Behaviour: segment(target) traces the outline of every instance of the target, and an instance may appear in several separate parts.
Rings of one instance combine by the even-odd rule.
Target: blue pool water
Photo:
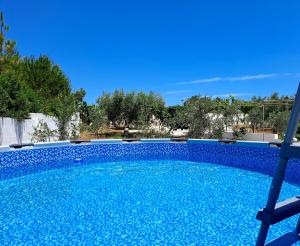
[[[256,213],[259,208],[264,206],[271,180],[268,176],[235,168],[206,163],[200,163],[188,161],[162,160],[131,161],[100,163],[56,169],[0,181],[0,205],[1,209],[0,218],[0,240],[3,245],[14,245],[18,244],[35,245],[82,245],[84,241],[86,245],[221,245],[254,245],[259,227],[259,222],[255,220]],[[297,218],[293,218],[273,227],[270,231],[269,239],[273,238],[294,229]],[[299,193],[299,187],[285,182],[282,192],[282,198],[290,197]]]

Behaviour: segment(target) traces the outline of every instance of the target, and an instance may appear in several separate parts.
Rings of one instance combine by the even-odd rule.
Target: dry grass
[[[123,130],[109,129],[106,130],[100,134],[95,134],[88,132],[81,132],[80,135],[80,139],[84,140],[99,139],[109,139],[109,138],[113,139],[117,139],[122,138],[123,132]]]

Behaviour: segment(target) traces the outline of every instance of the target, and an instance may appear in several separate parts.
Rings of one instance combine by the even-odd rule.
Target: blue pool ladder
[[[280,159],[277,168],[273,177],[267,200],[266,207],[258,211],[256,218],[261,221],[262,221],[258,237],[256,242],[256,246],[264,246],[270,226],[286,219],[299,213],[300,213],[300,195],[286,200],[282,202],[277,203],[284,178],[287,165],[290,158],[295,158],[300,159],[300,147],[293,145],[293,139],[296,133],[299,120],[300,120],[300,82],[299,84],[297,92],[288,125],[284,141],[280,150]],[[286,246],[291,245],[300,240],[300,217],[296,226],[295,231],[285,234],[267,244],[269,246]]]

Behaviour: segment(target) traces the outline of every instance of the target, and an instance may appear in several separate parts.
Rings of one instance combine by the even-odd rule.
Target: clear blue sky
[[[0,9],[4,11],[7,24],[11,27],[9,37],[16,40],[18,49],[22,55],[32,55],[47,54],[62,67],[71,81],[74,89],[85,88],[87,92],[87,100],[90,104],[104,91],[112,91],[117,88],[128,90],[152,90],[160,93],[169,105],[179,103],[183,99],[195,94],[214,96],[218,95],[235,94],[239,97],[247,99],[255,95],[269,95],[274,91],[284,94],[294,94],[300,77],[300,1],[278,0],[225,1],[221,0],[169,1],[159,0],[143,1],[117,0],[113,1],[39,0],[1,0]]]

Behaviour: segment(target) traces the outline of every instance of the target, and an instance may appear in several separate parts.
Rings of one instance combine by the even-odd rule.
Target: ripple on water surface
[[[43,244],[76,245],[83,242],[88,245],[99,244],[130,244],[147,245],[151,244],[218,245],[254,245],[259,227],[259,222],[255,220],[257,209],[264,206],[271,178],[257,173],[206,163],[199,163],[184,161],[160,161],[147,161],[104,163],[93,164],[64,169],[58,169],[7,180],[0,181],[0,202],[1,206],[0,221],[0,240],[4,245],[26,243],[32,245]],[[271,228],[269,239],[294,229],[296,222],[295,217]],[[299,193],[299,187],[285,183],[283,187],[282,197],[289,197]]]

